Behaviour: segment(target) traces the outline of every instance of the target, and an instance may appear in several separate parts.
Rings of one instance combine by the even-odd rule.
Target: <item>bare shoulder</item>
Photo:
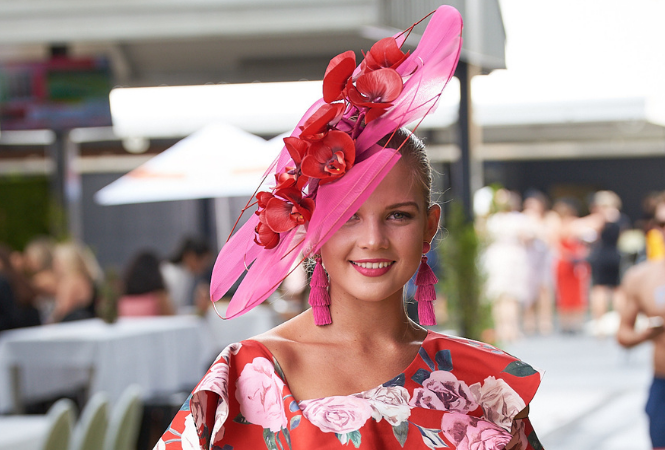
[[[306,331],[302,328],[306,326],[300,315],[289,320],[266,332],[256,336],[251,339],[259,342],[265,346],[275,357],[279,361],[281,365],[289,365],[297,359],[299,353],[298,350],[306,341],[305,335]]]

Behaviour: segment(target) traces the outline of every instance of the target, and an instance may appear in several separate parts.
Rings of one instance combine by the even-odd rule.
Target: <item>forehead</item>
[[[413,170],[402,157],[390,171],[373,192],[363,205],[371,206],[384,206],[411,201],[420,204],[425,202],[425,196],[421,185],[417,181]]]

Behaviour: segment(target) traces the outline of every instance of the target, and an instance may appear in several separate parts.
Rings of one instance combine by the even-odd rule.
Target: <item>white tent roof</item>
[[[227,124],[210,125],[182,140],[171,147],[97,192],[94,199],[99,203],[105,205],[202,198],[251,195],[255,191],[258,182],[283,145],[280,137],[268,141]]]

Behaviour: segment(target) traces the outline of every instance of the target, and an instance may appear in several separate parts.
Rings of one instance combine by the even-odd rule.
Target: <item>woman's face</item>
[[[417,269],[422,255],[423,243],[431,241],[438,227],[440,208],[436,205],[427,210],[423,188],[415,180],[411,168],[401,159],[382,181],[353,217],[338,230],[320,249],[323,263],[330,277],[331,294],[336,297],[341,295],[367,301],[380,301],[392,295],[401,295],[401,290]]]

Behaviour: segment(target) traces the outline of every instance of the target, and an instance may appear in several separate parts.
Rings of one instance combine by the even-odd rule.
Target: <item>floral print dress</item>
[[[294,399],[279,364],[267,348],[257,341],[247,340],[233,344],[224,349],[178,413],[156,446],[156,450],[237,450],[241,449],[298,450],[355,448],[360,449],[420,449],[499,450],[505,448],[514,434],[519,437],[519,443],[511,448],[538,450],[542,448],[528,419],[513,419],[531,401],[540,383],[541,375],[529,365],[490,345],[461,338],[447,336],[430,331],[415,358],[403,373],[373,389],[348,396],[335,396],[298,402]]]

